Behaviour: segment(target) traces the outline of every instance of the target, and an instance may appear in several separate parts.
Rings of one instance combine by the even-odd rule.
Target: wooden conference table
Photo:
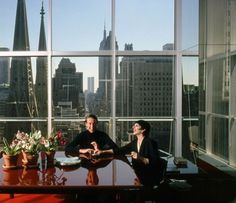
[[[130,158],[124,157],[113,157],[115,156],[97,158],[91,160],[81,157],[81,163],[76,165],[63,167],[55,165],[48,166],[45,160],[40,156],[38,163],[39,163],[38,167],[26,168],[20,166],[14,169],[5,169],[2,167],[3,159],[0,159],[0,193],[7,193],[11,194],[18,193],[45,193],[69,194],[67,193],[76,194],[89,194],[91,191],[96,192],[106,192],[117,193],[127,191],[139,191],[144,187],[138,180],[136,175],[130,163]],[[55,157],[65,157],[65,153],[61,151],[57,151]],[[167,167],[167,172],[173,170],[173,167],[170,162]],[[197,171],[193,172],[197,174]]]
[[[111,190],[134,189],[140,188],[142,186],[134,184],[136,176],[128,161],[119,159],[112,157],[99,160],[94,160],[94,164],[89,164],[90,160],[83,164],[83,157],[80,164],[62,167],[60,166],[51,166],[47,167],[47,163],[40,156],[38,167],[29,168],[19,167],[15,169],[5,169],[2,167],[3,159],[0,159],[0,193],[6,192],[10,193],[71,193],[86,190]],[[92,169],[94,171],[90,174],[97,174],[97,179],[94,183],[89,184],[89,174]],[[55,157],[65,157],[64,152],[57,151]]]

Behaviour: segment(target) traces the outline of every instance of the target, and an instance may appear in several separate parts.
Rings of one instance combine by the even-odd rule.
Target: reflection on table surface
[[[39,165],[35,168],[24,168],[20,166],[16,169],[5,169],[2,167],[0,167],[0,189],[5,188],[12,188],[29,187],[38,189],[43,188],[40,186],[47,186],[54,187],[58,186],[71,187],[69,188],[76,187],[80,188],[89,187],[130,187],[138,187],[135,183],[136,176],[133,170],[128,161],[125,157],[120,158],[112,156],[106,157],[85,157],[81,156],[81,163],[76,165],[63,167],[55,165],[53,166],[47,167],[47,164],[42,154],[39,160]],[[64,157],[66,156],[64,152],[60,152],[56,152],[56,157]],[[3,160],[0,158],[0,164],[3,165]]]
[[[38,163],[39,163],[38,167],[30,168],[19,167],[15,169],[5,169],[0,166],[0,191],[3,192],[26,193],[30,192],[39,193],[50,193],[54,192],[63,193],[70,191],[71,192],[75,191],[93,189],[98,190],[104,189],[109,190],[138,189],[142,188],[145,183],[140,175],[145,173],[140,173],[132,166],[130,157],[111,156],[93,157],[80,154],[81,162],[78,164],[64,167],[56,165],[47,166],[47,163],[43,154],[41,154]],[[167,172],[167,176],[172,177],[174,173],[175,176],[198,174],[198,170],[195,165],[189,162],[188,164],[188,168],[180,169],[173,165],[173,160],[168,160]],[[66,157],[65,153],[62,151],[56,151],[56,157]],[[3,159],[0,159],[0,164],[3,165]]]

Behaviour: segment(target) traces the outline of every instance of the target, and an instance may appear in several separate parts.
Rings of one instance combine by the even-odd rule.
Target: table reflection
[[[88,170],[86,180],[86,184],[91,186],[98,185],[99,181],[99,178],[97,173],[97,169],[99,168],[103,168],[107,166],[111,161],[114,158],[112,157],[102,157],[104,158],[98,157],[92,157],[91,155],[87,154],[80,154],[81,162],[81,166],[87,169]]]
[[[51,167],[47,168],[48,169],[42,171],[42,181],[43,185],[65,185],[65,184],[67,180],[67,179],[64,175],[64,171],[60,171],[62,172],[60,174],[56,173],[56,167]]]
[[[17,170],[13,170],[5,169],[2,171],[3,177],[3,179],[2,184],[6,186],[13,185],[17,185],[19,183],[19,179],[15,177],[18,177],[19,171]]]
[[[21,175],[19,177],[19,181],[20,185],[35,185],[39,184],[39,172],[38,170],[23,168]]]
[[[48,166],[43,155],[39,155],[38,165],[37,167],[29,168],[22,167],[21,165],[14,169],[8,169],[0,168],[0,191],[8,193],[59,193],[77,193],[79,192],[84,193],[97,191],[99,193],[105,191],[115,193],[118,191],[125,189],[137,189],[140,187],[134,184],[134,180],[136,177],[135,173],[126,157],[116,157],[111,155],[98,157],[92,157],[88,155],[83,155],[79,155],[81,161],[79,164],[68,166],[52,165]],[[56,151],[56,157],[66,157],[67,155],[62,151]],[[4,160],[0,159],[0,164],[2,164]]]

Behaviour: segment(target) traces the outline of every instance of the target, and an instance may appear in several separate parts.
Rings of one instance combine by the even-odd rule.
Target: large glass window
[[[120,146],[128,141],[131,124],[138,119],[144,119],[150,121],[152,128],[151,136],[159,142],[162,150],[174,152],[173,148],[182,146],[175,146],[174,141],[176,137],[180,137],[181,131],[175,129],[176,118],[180,118],[182,123],[182,112],[176,113],[175,102],[182,97],[182,92],[175,94],[177,89],[193,84],[197,87],[196,57],[197,29],[197,8],[184,1],[181,6],[185,14],[178,21],[184,21],[181,34],[175,32],[175,16],[179,14],[182,9],[178,10],[175,4],[181,4],[181,1],[169,0],[151,0],[147,1],[137,0],[72,0],[68,1],[56,0],[45,0],[41,1],[29,0],[3,0],[0,4],[0,121],[0,136],[7,135],[11,138],[18,129],[28,132],[34,129],[40,129],[45,134],[49,134],[53,129],[62,129],[67,135],[71,139],[84,129],[84,116],[89,113],[95,113],[99,118],[99,127],[110,135]],[[184,28],[190,24],[185,18],[191,13],[191,31],[194,35],[189,35],[189,30]],[[181,49],[175,50],[176,39],[186,38],[182,42]],[[183,70],[183,78],[179,77],[176,82],[176,74]],[[195,90],[187,88],[188,92],[192,94]],[[182,61],[183,50],[186,57]],[[194,77],[190,77],[194,71]],[[196,5],[197,1],[192,0]],[[176,61],[181,61],[177,65]],[[179,34],[180,38],[175,36]]]
[[[157,117],[174,116],[174,110],[172,105],[173,101],[173,90],[174,92],[173,83],[173,69],[174,61],[172,57],[160,56],[153,57],[148,57],[138,56],[134,57],[130,56],[131,57],[124,57],[120,58],[119,67],[119,73],[117,70],[117,84],[116,82],[117,96],[116,100],[117,102],[117,107],[116,111],[118,116],[127,117]]]
[[[215,117],[211,119],[212,124],[211,122],[209,125],[212,126],[212,150],[213,154],[214,154],[222,158],[227,160],[228,158],[229,151],[228,150],[228,131],[229,133],[228,126],[228,119]]]
[[[0,35],[1,36],[0,41],[0,46],[14,51],[27,51],[38,50],[39,39],[41,24],[42,20],[44,22],[45,34],[47,39],[48,15],[48,0],[39,1],[29,0],[25,1],[11,0],[3,0],[0,4]],[[25,15],[21,15],[24,11]],[[23,41],[23,37],[25,38]]]
[[[196,26],[198,23],[198,14],[199,16],[198,9],[198,1],[194,0],[182,0],[182,22],[183,26],[182,35],[182,49],[186,51],[192,50],[193,51],[197,51],[198,49],[198,26]]]
[[[200,39],[199,37],[200,47],[199,80],[200,90],[200,123],[201,127],[199,136],[200,140],[200,147],[210,154],[213,154],[217,157],[235,166],[236,161],[235,150],[235,123],[234,119],[235,111],[235,72],[235,52],[235,8],[236,4],[235,1],[225,1],[217,0],[213,1],[207,0],[201,0],[199,5],[200,11],[199,15],[200,17],[199,27]]]
[[[109,0],[90,1],[86,0],[72,0],[68,1],[60,0],[52,0],[52,17],[53,19],[52,32],[53,50],[62,51],[73,51],[100,50],[100,43],[103,38],[109,36],[109,32],[111,31],[111,1]],[[111,48],[108,43],[106,45],[106,50]]]
[[[117,7],[116,16],[116,31],[117,39],[121,45],[121,50],[123,50],[126,44],[133,44],[133,50],[161,50],[164,45],[168,43],[174,43],[174,0],[164,0],[166,1],[158,0],[151,0],[147,3],[140,0],[131,0],[127,2],[126,0],[120,0],[116,2],[116,9]]]
[[[89,113],[93,113],[100,117],[107,117],[111,116],[112,91],[111,86],[111,57],[107,56],[93,57],[57,57],[53,58],[52,63],[53,73],[52,77],[53,83],[53,89],[52,93],[53,103],[53,115],[56,117],[61,117],[74,118],[83,117]]]

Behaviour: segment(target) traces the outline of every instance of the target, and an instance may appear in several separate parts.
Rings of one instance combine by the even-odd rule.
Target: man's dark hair
[[[137,120],[139,121],[134,122],[140,125],[141,127],[141,129],[145,130],[144,133],[145,136],[149,135],[151,127],[149,123],[147,121],[141,120]]]
[[[97,116],[93,114],[90,114],[85,117],[85,122],[86,122],[88,118],[92,118],[97,121],[95,122],[98,122],[98,120]]]

